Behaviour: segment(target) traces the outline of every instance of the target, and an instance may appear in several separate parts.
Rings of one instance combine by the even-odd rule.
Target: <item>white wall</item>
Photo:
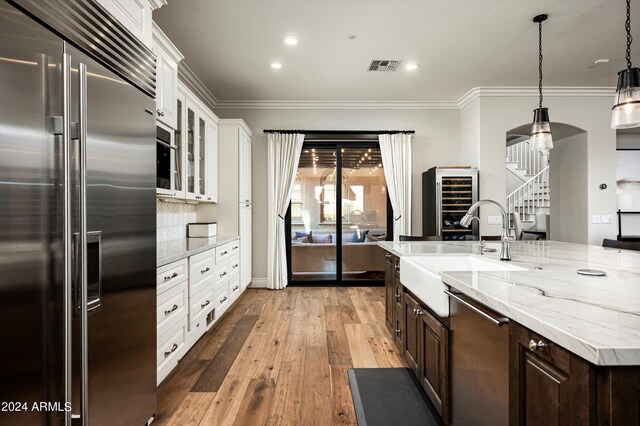
[[[265,251],[267,246],[267,184],[267,139],[262,129],[356,130],[374,130],[383,129],[416,130],[413,140],[413,160],[412,235],[422,235],[421,192],[421,173],[434,166],[458,165],[460,160],[459,139],[460,124],[458,110],[350,109],[339,110],[331,109],[218,109],[214,112],[221,118],[243,118],[254,132],[252,153],[253,169],[253,276],[258,279],[266,277],[267,272]]]
[[[587,179],[587,136],[584,132],[577,135],[554,141],[554,149],[550,151],[550,186],[551,190],[550,231],[551,239],[561,241],[579,243],[588,243],[588,217],[584,213],[588,208],[588,196],[584,183]]]

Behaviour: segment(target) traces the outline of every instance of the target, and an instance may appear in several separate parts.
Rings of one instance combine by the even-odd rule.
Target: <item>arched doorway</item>
[[[587,134],[585,130],[568,124],[553,122],[552,127],[554,139],[554,148],[547,155],[530,149],[528,134],[531,126],[529,123],[513,128],[506,133],[507,155],[506,179],[507,205],[513,217],[513,225],[517,238],[532,239],[544,238],[568,242],[587,243],[588,239]]]

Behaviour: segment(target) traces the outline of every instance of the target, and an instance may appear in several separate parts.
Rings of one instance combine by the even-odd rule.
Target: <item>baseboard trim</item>
[[[251,282],[248,287],[251,288],[267,288],[267,279],[265,278],[253,278]]]

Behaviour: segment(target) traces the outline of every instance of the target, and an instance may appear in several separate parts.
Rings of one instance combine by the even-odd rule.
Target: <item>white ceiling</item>
[[[616,86],[616,72],[625,67],[624,0],[222,0],[169,0],[169,4],[154,12],[154,19],[185,56],[188,64],[219,100],[378,101],[455,101],[470,89],[479,86],[537,86],[537,26],[530,21],[536,14],[547,13],[551,16],[544,24],[544,81],[546,86]],[[366,72],[372,59],[397,59],[417,62],[422,66],[414,73],[401,68],[393,73]],[[640,1],[632,1],[632,26],[637,39],[632,52],[640,65]],[[293,34],[301,40],[295,48],[283,45],[282,38]],[[272,70],[269,64],[277,60],[283,64],[282,70]],[[594,66],[594,60],[609,57],[611,63]],[[358,36],[352,41],[348,37],[351,33]]]

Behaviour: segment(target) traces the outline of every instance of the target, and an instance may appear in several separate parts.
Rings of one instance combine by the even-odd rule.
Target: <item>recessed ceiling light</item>
[[[409,71],[417,70],[419,68],[419,64],[411,62],[405,64],[405,69]]]
[[[274,62],[270,64],[271,68],[276,69],[280,69],[282,68],[282,64],[278,62]]]
[[[298,44],[298,40],[296,37],[290,36],[288,36],[283,39],[283,43],[289,46],[294,46]]]

